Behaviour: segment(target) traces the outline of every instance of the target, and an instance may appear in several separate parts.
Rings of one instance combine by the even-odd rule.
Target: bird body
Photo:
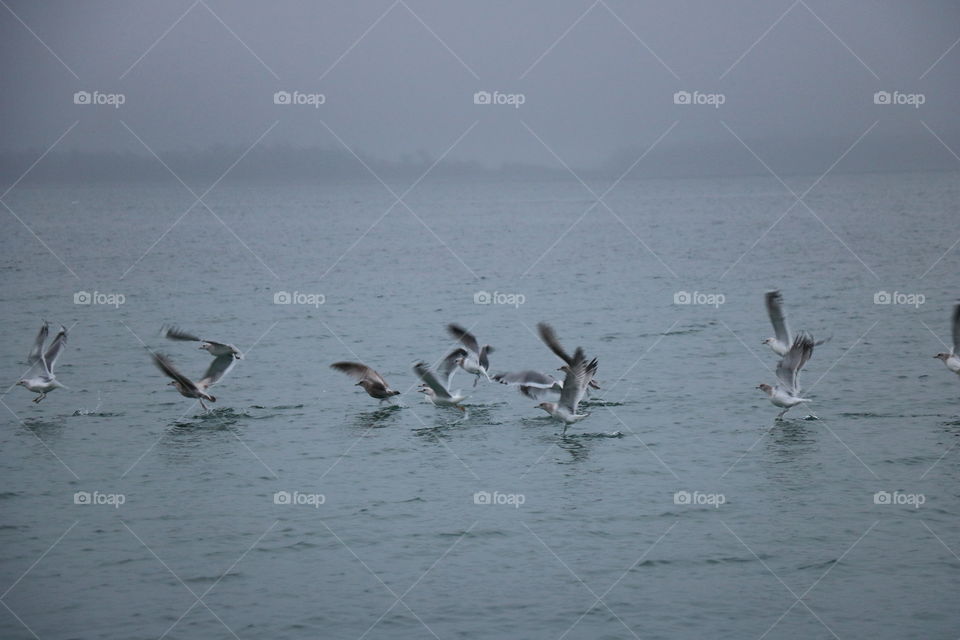
[[[480,346],[475,336],[457,324],[449,324],[447,328],[449,333],[466,347],[466,352],[457,360],[457,364],[465,371],[475,376],[473,387],[476,386],[481,376],[491,381],[489,373],[489,354],[495,350],[489,345]]]
[[[235,359],[233,353],[228,353],[215,357],[200,380],[194,382],[179,371],[168,357],[162,354],[154,353],[153,358],[155,364],[164,374],[171,378],[169,385],[174,386],[181,395],[188,398],[199,400],[201,405],[204,409],[208,408],[204,402],[205,400],[212,403],[217,401],[215,396],[208,393],[208,389],[218,382],[233,366]]]
[[[356,386],[360,386],[366,391],[368,395],[382,402],[401,393],[390,387],[382,376],[373,369],[361,363],[353,362],[337,362],[330,365],[333,369],[343,372],[357,380]]]
[[[182,331],[177,326],[163,327],[163,335],[169,339],[179,341],[191,341],[200,343],[198,348],[208,351],[212,355],[216,357],[230,355],[238,360],[244,358],[242,352],[233,345],[215,341],[202,339],[192,334]]]
[[[27,373],[15,384],[39,395],[32,401],[37,404],[44,399],[48,393],[58,388],[66,388],[55,378],[54,371],[57,360],[67,341],[67,329],[61,325],[61,329],[44,352],[43,347],[49,331],[48,323],[44,321],[27,359],[30,368]]]
[[[468,397],[459,390],[451,391],[450,384],[454,373],[458,365],[458,361],[463,358],[462,349],[457,349],[446,356],[440,366],[439,372],[446,383],[442,382],[422,361],[416,362],[413,366],[414,373],[423,381],[417,390],[423,393],[435,406],[452,406],[462,410],[466,410],[459,404]]]
[[[572,357],[564,350],[551,326],[545,323],[541,323],[537,325],[542,340],[566,364],[561,368],[566,374],[562,386],[558,402],[542,402],[537,407],[545,411],[554,418],[564,423],[564,434],[569,425],[578,422],[590,414],[578,414],[578,406],[589,388],[598,368],[598,362],[596,358],[588,361],[582,348],[578,347]]]
[[[954,307],[951,324],[953,341],[953,346],[950,352],[939,353],[932,357],[942,360],[947,368],[954,373],[960,375],[960,355],[957,354],[960,349],[960,301]]]
[[[812,355],[815,343],[811,335],[801,331],[796,337],[791,347],[778,363],[776,373],[779,383],[775,386],[763,383],[756,387],[766,393],[772,404],[784,409],[776,416],[779,420],[790,408],[810,400],[800,395],[799,372]]]

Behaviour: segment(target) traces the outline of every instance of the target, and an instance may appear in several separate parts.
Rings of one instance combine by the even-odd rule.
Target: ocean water
[[[305,187],[217,186],[199,205],[182,186],[15,187],[0,235],[3,313],[0,490],[0,636],[7,638],[632,638],[954,638],[960,628],[956,602],[960,578],[960,380],[930,356],[946,348],[960,262],[957,174],[828,175],[800,203],[772,178],[623,181],[599,205],[577,181],[483,182],[424,179],[399,203],[377,182]],[[457,321],[494,346],[493,370],[554,370],[559,363],[534,335],[537,321],[550,321],[565,345],[599,358],[602,389],[587,402],[591,416],[566,432],[515,390],[458,374],[457,385],[470,392],[466,413],[433,407],[414,391],[413,360],[436,361],[453,346],[443,327]],[[831,340],[818,347],[800,378],[813,402],[781,420],[755,385],[774,381],[775,356],[760,341],[771,334],[762,293],[781,288],[792,326]],[[209,413],[176,393],[150,362],[147,348],[165,351],[189,375],[200,375],[210,358],[192,344],[167,342],[158,333],[165,322],[239,346],[247,355],[214,390],[218,400]],[[16,382],[42,317],[72,328],[57,374],[65,385],[37,406]],[[402,395],[398,407],[379,406],[328,364],[357,359],[376,367]],[[787,182],[799,194],[817,178],[800,176]],[[94,304],[74,304],[77,292],[90,293]]]

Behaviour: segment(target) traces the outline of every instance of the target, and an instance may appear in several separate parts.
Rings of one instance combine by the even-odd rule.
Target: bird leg
[[[205,404],[202,398],[199,398],[199,401],[201,406],[205,411],[209,409],[208,408]]]
[[[38,403],[43,400],[46,397],[46,393],[40,393],[33,401],[34,403]]]
[[[780,412],[777,417],[778,420],[782,420],[784,415],[789,409],[790,408],[787,408]]]

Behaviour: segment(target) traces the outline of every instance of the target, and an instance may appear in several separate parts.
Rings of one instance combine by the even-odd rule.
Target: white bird
[[[459,404],[467,397],[460,390],[451,391],[450,383],[458,365],[458,361],[463,358],[462,349],[457,349],[446,356],[440,366],[439,373],[441,377],[445,379],[446,383],[442,382],[421,360],[413,364],[413,370],[423,383],[419,386],[418,391],[422,392],[436,406],[453,406],[465,412],[465,408]]]
[[[960,303],[957,303],[954,307],[952,318],[952,332],[953,346],[950,352],[946,353],[938,353],[933,357],[943,361],[947,368],[960,376],[960,354],[957,353],[960,351]]]
[[[783,298],[779,290],[772,290],[765,293],[765,303],[770,320],[773,326],[775,335],[765,339],[762,343],[768,345],[778,356],[785,356],[793,343],[793,338],[790,331],[783,308]],[[814,342],[815,347],[823,344],[831,339],[829,338]]]
[[[776,371],[776,375],[780,382],[775,386],[763,383],[757,387],[767,394],[772,404],[784,409],[776,416],[779,420],[791,408],[803,402],[811,401],[800,396],[799,377],[799,372],[812,355],[815,344],[811,336],[805,332],[800,332],[796,337],[791,347],[779,362]]]
[[[39,394],[32,402],[38,403],[44,399],[48,393],[57,388],[66,388],[55,378],[54,371],[57,360],[67,341],[67,330],[62,325],[60,330],[44,353],[44,343],[48,335],[48,323],[44,321],[27,359],[30,368],[27,372],[16,384],[24,387],[30,391]]]
[[[401,394],[400,392],[392,389],[381,375],[373,369],[361,363],[353,362],[337,362],[329,365],[334,369],[342,372],[352,377],[358,381],[355,386],[360,386],[372,397],[381,401],[389,401],[390,397]]]
[[[229,354],[238,359],[244,359],[243,354],[234,345],[215,341],[202,339],[192,334],[187,333],[174,326],[163,328],[162,333],[168,339],[179,341],[191,341],[200,343],[198,348],[208,351],[212,356],[220,356]]]
[[[509,386],[516,386],[521,394],[531,399],[538,400],[551,393],[560,393],[563,387],[563,383],[546,374],[532,370],[525,370],[517,372],[500,373],[493,376],[493,380]]]
[[[565,350],[560,343],[552,327],[546,323],[538,323],[537,327],[540,337],[549,348],[560,358],[566,363],[557,369],[569,375],[574,360]],[[599,385],[591,376],[587,383],[588,389],[600,389]]]
[[[564,434],[569,425],[588,417],[589,413],[577,414],[578,406],[586,391],[589,382],[595,374],[598,364],[595,358],[588,362],[582,348],[578,347],[568,367],[568,371],[561,392],[560,398],[557,403],[549,402],[542,402],[538,406],[556,419],[564,423]]]
[[[494,351],[493,347],[489,345],[480,346],[476,338],[465,329],[456,324],[449,324],[447,328],[449,333],[466,347],[468,352],[459,359],[458,364],[461,368],[475,376],[474,388],[482,375],[490,382],[489,372],[489,360],[488,355]]]
[[[172,380],[169,384],[175,387],[183,397],[199,399],[202,408],[208,409],[204,401],[217,402],[216,398],[208,393],[208,389],[218,382],[235,364],[234,356],[230,353],[215,357],[199,381],[194,382],[177,370],[167,356],[153,352],[153,360],[157,367]]]

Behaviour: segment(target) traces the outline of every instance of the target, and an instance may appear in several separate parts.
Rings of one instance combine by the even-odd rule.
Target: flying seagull
[[[390,388],[388,384],[382,376],[375,370],[361,363],[353,362],[337,362],[330,365],[333,369],[340,371],[357,380],[356,386],[361,386],[367,393],[370,396],[381,401],[387,400],[391,397],[401,393]]]
[[[949,353],[938,353],[933,357],[943,361],[947,368],[960,376],[960,354],[957,353],[960,351],[960,301],[954,307],[952,318],[952,329],[953,347]]]
[[[538,400],[550,393],[560,393],[563,387],[563,383],[546,374],[532,370],[525,370],[517,372],[500,373],[493,376],[493,380],[509,386],[516,386],[521,394],[531,399]]]
[[[208,393],[208,389],[218,382],[235,364],[234,357],[230,352],[214,358],[200,380],[195,383],[177,370],[167,356],[156,353],[152,353],[154,362],[161,371],[172,380],[169,384],[175,387],[180,394],[185,397],[198,399],[203,409],[208,409],[204,401],[216,402],[216,398]]]
[[[449,386],[459,361],[464,356],[456,352],[461,350],[456,350],[447,355],[441,364],[439,372],[442,378],[446,379],[446,383],[442,382],[427,366],[424,362],[418,361],[413,365],[413,369],[416,374],[423,382],[418,389],[436,406],[453,406],[465,412],[465,407],[458,404],[468,397],[458,390],[453,393]]]
[[[765,338],[762,343],[767,345],[778,355],[785,356],[793,343],[793,338],[789,329],[784,311],[782,293],[778,290],[772,290],[765,293],[765,303],[769,317],[774,329],[774,337]],[[815,347],[823,344],[831,339],[829,338],[814,342]]]
[[[482,375],[490,382],[489,369],[489,361],[488,354],[494,351],[493,347],[489,345],[480,346],[475,336],[457,324],[449,324],[447,328],[448,332],[465,346],[468,353],[460,358],[458,365],[466,371],[474,375],[474,388]]]
[[[589,382],[595,374],[598,364],[596,358],[588,362],[582,348],[578,347],[568,366],[568,370],[558,403],[548,402],[542,402],[538,406],[556,419],[564,423],[564,435],[569,425],[587,417],[590,413],[582,414],[577,413],[578,406],[586,391]]]
[[[538,323],[537,327],[540,336],[544,343],[560,358],[566,363],[557,369],[569,375],[574,360],[564,349],[560,344],[555,332],[549,324],[545,323]],[[588,389],[600,389],[599,384],[590,376],[587,383]]]
[[[210,340],[202,339],[192,334],[185,332],[175,326],[163,327],[162,334],[169,339],[179,341],[186,341],[199,342],[199,348],[207,351],[212,355],[217,357],[229,354],[238,359],[244,359],[243,354],[234,345]]]
[[[27,359],[30,370],[15,384],[23,387],[32,392],[39,394],[32,402],[38,403],[44,399],[49,392],[64,386],[55,379],[54,370],[57,360],[67,341],[67,330],[63,325],[44,353],[43,349],[48,333],[48,323],[44,321]]]
[[[796,405],[810,400],[800,396],[800,389],[798,381],[800,370],[812,355],[815,344],[811,336],[805,332],[800,332],[796,337],[791,347],[778,363],[776,373],[779,383],[775,386],[763,383],[757,387],[767,394],[772,404],[784,409],[776,417],[780,420],[788,410]]]

